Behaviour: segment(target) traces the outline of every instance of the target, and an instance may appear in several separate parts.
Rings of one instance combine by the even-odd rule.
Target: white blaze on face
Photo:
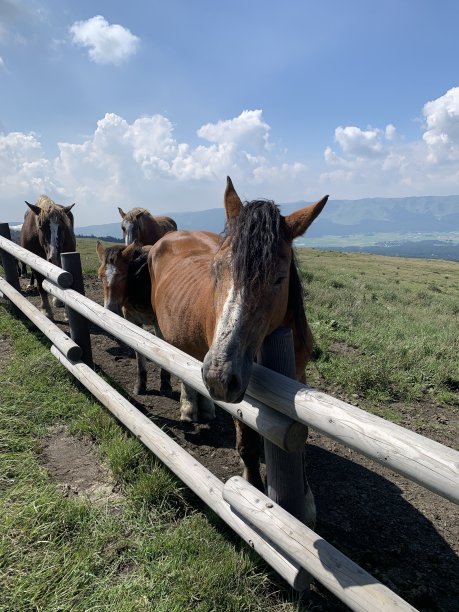
[[[126,222],[124,223],[125,235],[125,244],[128,245],[132,242],[134,241],[133,234],[133,230],[134,224],[131,222]]]
[[[56,221],[52,220],[50,223],[50,259],[55,261],[58,257],[59,250],[58,237],[58,233],[59,225]]]
[[[111,295],[110,291],[112,287],[116,274],[116,267],[112,264],[107,264],[105,267],[105,271],[106,289],[104,297],[104,308],[110,303],[110,295]]]
[[[228,349],[234,338],[234,333],[237,329],[237,325],[241,318],[243,313],[242,306],[242,302],[240,292],[235,292],[233,285],[231,285],[219,320],[216,329],[214,336],[214,340],[212,344],[212,352],[213,356],[219,362],[226,360],[227,358]]]

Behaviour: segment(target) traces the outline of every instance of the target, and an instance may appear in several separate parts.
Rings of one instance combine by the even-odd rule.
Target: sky
[[[459,3],[455,0],[348,0],[218,1],[212,0],[136,0],[132,2],[85,0],[0,0],[0,221],[21,221],[28,202],[45,193],[60,204],[74,203],[76,227],[119,220],[117,208],[147,207],[154,215],[221,207],[228,174],[242,199],[269,198],[278,202],[313,201],[328,193],[332,199],[459,194]]]

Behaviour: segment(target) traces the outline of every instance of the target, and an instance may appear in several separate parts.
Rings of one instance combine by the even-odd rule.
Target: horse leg
[[[37,273],[36,276],[37,281],[37,285],[40,297],[41,298],[40,309],[49,319],[53,320],[53,313],[49,303],[48,293],[42,288],[42,285],[44,278],[43,276]]]
[[[172,392],[172,388],[170,380],[171,380],[171,376],[169,371],[161,368],[160,371],[160,391],[163,393],[170,393]]]
[[[36,276],[34,271],[32,267],[31,269],[31,273],[29,282],[27,288],[33,288],[35,283]]]
[[[160,371],[160,391],[167,394],[172,392],[172,387],[170,382],[171,378],[170,372],[166,370],[161,368]],[[157,320],[155,315],[153,315],[153,319],[152,324],[154,331],[154,333],[158,338],[163,339]],[[183,395],[183,388],[182,393]]]
[[[192,422],[198,420],[198,392],[191,387],[187,385],[185,385],[182,381],[181,385],[180,408],[180,420],[186,422]]]
[[[134,394],[145,394],[146,392],[147,371],[146,368],[146,357],[140,353],[136,352],[137,370],[137,379],[133,391]]]
[[[215,419],[215,405],[213,401],[207,398],[200,394],[198,394],[198,402],[199,416],[201,420],[208,421]]]
[[[243,463],[244,467],[243,472],[243,476],[247,481],[258,489],[263,492],[264,488],[260,473],[260,448],[261,440],[259,434],[253,430],[244,423],[233,417],[236,430],[236,448]]]

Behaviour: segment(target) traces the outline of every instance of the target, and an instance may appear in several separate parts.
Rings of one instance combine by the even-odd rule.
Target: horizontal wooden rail
[[[360,452],[381,464],[399,473],[455,503],[459,503],[459,452],[430,439],[390,422],[317,390],[310,388],[255,363],[246,396],[251,396],[292,418],[296,419],[344,445]]]
[[[45,290],[100,327],[146,357],[172,373],[206,397],[211,399],[202,379],[200,362],[181,351],[71,289],[62,290],[48,281],[44,281],[43,286]],[[254,399],[244,400],[237,405],[224,402],[215,402],[233,416],[239,419],[284,450],[293,451],[303,448],[307,437],[307,427]]]
[[[377,580],[313,531],[243,479],[238,477],[232,477],[223,485],[223,499],[227,501],[238,516],[242,517],[255,527],[257,531],[272,541],[283,551],[288,551],[288,555],[352,609],[361,612],[390,612],[395,610],[416,611],[413,607]]]
[[[82,355],[82,349],[55,324],[51,321],[5,280],[0,275],[0,292],[10,299],[42,332],[50,339],[67,358],[74,360],[80,359]]]
[[[296,450],[300,447],[295,445],[301,438],[293,428],[286,429],[292,441],[286,442],[284,433],[276,432],[275,415],[282,414],[302,424],[307,425],[401,474],[455,503],[459,503],[459,452],[432,440],[295,381],[254,363],[252,375],[244,402],[240,404],[217,403],[233,415],[241,419],[284,450]],[[97,324],[148,358],[175,374],[207,397],[209,396],[201,378],[200,363],[177,349],[117,316],[72,290],[62,290],[45,281],[45,289]],[[275,412],[266,412],[260,408],[266,404]]]
[[[269,542],[269,538],[262,537],[247,524],[245,520],[234,514],[222,497],[223,483],[215,476],[160,429],[83,362],[73,363],[64,357],[56,348],[52,347],[51,352],[68,370],[82,384],[122,423],[220,517],[233,529],[294,588],[300,591],[309,585],[309,576],[301,567]]]
[[[73,279],[72,275],[51,263],[25,249],[0,235],[0,248],[22,261],[51,281],[64,288],[70,287],[72,285]]]

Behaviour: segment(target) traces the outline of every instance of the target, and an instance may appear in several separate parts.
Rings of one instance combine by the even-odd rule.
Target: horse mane
[[[226,229],[226,237],[231,238],[231,247],[233,275],[236,290],[244,286],[257,294],[264,285],[275,281],[276,266],[281,242],[286,236],[286,229],[284,220],[274,202],[269,200],[255,200],[249,202],[245,202],[237,216],[230,219]]]
[[[289,239],[286,223],[276,204],[270,200],[255,200],[249,202],[245,202],[238,215],[227,223],[224,236],[231,239],[231,250],[234,282],[236,290],[244,286],[249,287],[255,294],[259,293],[264,285],[275,282],[276,265],[279,255],[280,245],[284,240]],[[306,344],[307,332],[307,324],[304,306],[304,292],[294,252],[292,248],[292,258],[290,269],[288,311],[293,318],[297,332],[302,342]]]
[[[135,207],[126,213],[125,220],[129,222],[136,222],[138,225],[140,233],[145,230],[145,223],[148,218],[149,222],[157,223],[151,214],[147,209],[140,207]]]

